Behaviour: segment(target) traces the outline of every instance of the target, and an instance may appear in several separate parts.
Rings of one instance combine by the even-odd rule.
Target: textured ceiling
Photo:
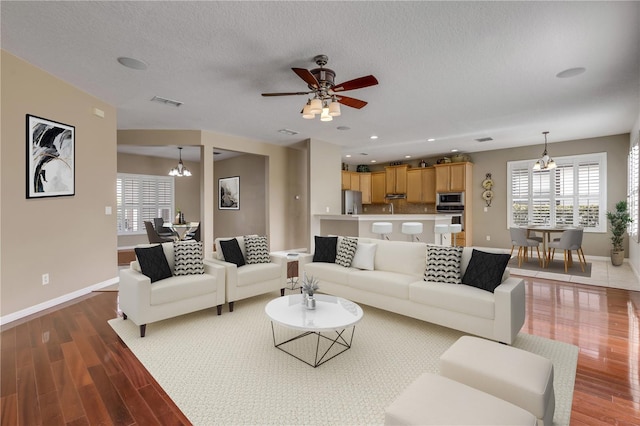
[[[351,162],[399,160],[406,155],[417,157],[445,154],[453,147],[469,152],[543,143],[542,131],[550,130],[549,143],[629,132],[640,111],[640,2],[102,2],[1,2],[1,40],[2,48],[118,108],[118,129],[202,129],[286,145],[311,137],[343,146],[343,154],[355,154]],[[261,92],[306,91],[306,84],[291,71],[291,67],[314,68],[313,56],[326,53],[338,83],[373,73],[380,85],[344,93],[370,103],[360,111],[343,106],[341,116],[328,123],[300,118],[305,96],[262,98]],[[115,60],[121,56],[137,58],[149,64],[146,72],[125,68]],[[571,67],[586,67],[586,72],[574,78],[557,79],[556,74]],[[179,108],[149,102],[155,95],[184,102]],[[277,132],[284,128],[300,132],[292,137]],[[473,139],[490,136],[494,141],[479,143]]]

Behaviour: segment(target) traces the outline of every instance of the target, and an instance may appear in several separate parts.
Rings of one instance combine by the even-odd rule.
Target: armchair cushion
[[[464,275],[462,279],[462,284],[470,285],[493,293],[496,287],[501,284],[503,274],[511,256],[507,254],[501,254],[489,253],[473,249],[472,256],[467,267]]]
[[[246,264],[270,263],[271,259],[267,242],[267,236],[262,236],[249,235],[244,237],[244,241],[246,254]]]
[[[237,239],[234,238],[229,240],[220,240],[220,245],[223,253],[224,259],[227,262],[236,264],[237,266],[241,266],[245,265],[245,260],[239,245]]]
[[[203,248],[202,243],[194,240],[174,242],[174,254],[175,258],[174,275],[178,276],[183,275],[204,274],[203,253]]]
[[[134,249],[142,273],[150,279],[151,283],[170,277],[173,275],[161,245],[156,245],[149,247],[138,247]]]

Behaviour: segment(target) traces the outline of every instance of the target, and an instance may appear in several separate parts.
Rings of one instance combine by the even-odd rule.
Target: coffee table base
[[[355,324],[351,329],[351,334],[348,342],[344,335],[347,328],[340,330],[334,330],[335,338],[328,337],[319,332],[306,331],[296,336],[279,343],[276,343],[275,331],[273,322],[271,322],[274,345],[275,347],[297,359],[315,368],[351,348],[353,337],[355,330]],[[313,363],[309,362],[304,359],[285,349],[283,346],[287,344],[310,335],[316,335],[315,356]],[[329,347],[321,353],[320,346],[321,338],[324,339],[330,343]],[[327,356],[331,350],[336,345],[341,346],[342,347],[340,351],[328,357]]]

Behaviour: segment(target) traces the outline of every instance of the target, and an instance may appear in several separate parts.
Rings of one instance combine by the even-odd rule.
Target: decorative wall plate
[[[493,187],[494,183],[492,179],[490,178],[488,178],[484,180],[483,179],[482,186],[484,189],[489,190]]]
[[[492,190],[485,190],[482,194],[483,199],[486,201],[491,201],[492,197],[493,199],[494,194]]]

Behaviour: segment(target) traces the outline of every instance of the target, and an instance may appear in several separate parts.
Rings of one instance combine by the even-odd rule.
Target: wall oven
[[[452,218],[452,224],[461,224],[463,232],[464,230],[464,208],[464,193],[460,192],[454,193],[438,193],[436,199],[436,211],[439,213],[458,214],[461,216],[456,216]]]

